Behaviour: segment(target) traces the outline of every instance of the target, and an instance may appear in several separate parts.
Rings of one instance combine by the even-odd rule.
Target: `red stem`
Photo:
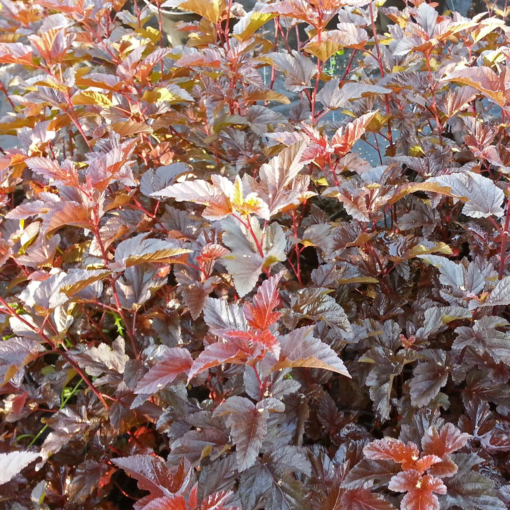
[[[356,54],[357,50],[355,48],[352,52],[350,59],[344,73],[341,78],[340,80],[340,84],[342,84],[350,70]]]
[[[430,50],[425,54],[429,78],[432,94],[432,102],[433,112],[435,119],[439,136],[440,144],[443,145],[442,136],[442,125],[439,118],[438,113],[438,109],[436,101],[435,92],[435,87],[432,74],[430,63]]]
[[[369,10],[370,11],[371,23],[377,54],[376,59],[378,63],[381,74],[381,78],[385,77],[384,67],[382,63],[382,59],[375,22],[372,3],[370,3]],[[390,144],[390,147],[393,147],[392,131],[391,126],[391,118],[388,121],[388,136]],[[390,106],[389,99],[388,95],[385,95],[386,113],[389,117],[390,113]]]
[[[298,244],[295,245],[296,260],[296,264],[297,272],[295,270],[296,276],[297,278],[301,288],[303,288],[303,284],[301,278],[300,259],[300,255],[301,251],[299,248]],[[292,215],[293,227],[294,235],[296,238],[298,237],[296,219],[295,211],[292,211]]]
[[[136,359],[139,359],[139,353],[134,335],[131,330],[124,313],[118,295],[116,287],[116,282],[117,278],[111,278],[112,291],[116,306],[116,310],[119,314],[126,327],[126,331],[130,340],[131,345]],[[93,231],[98,243],[104,263],[107,268],[109,267],[109,262],[106,250],[100,236],[99,225],[99,219],[96,211],[94,209],[94,229]]]
[[[1,296],[0,298],[0,302],[5,308],[5,312],[18,319],[39,335],[52,347],[53,351],[57,352],[70,364],[71,364],[76,371],[95,395],[101,402],[108,411],[109,407],[101,394],[78,365],[67,352],[58,350],[56,344],[40,330],[15,312]]]
[[[262,258],[264,258],[265,257],[263,249],[257,237],[252,228],[251,223],[249,220],[246,222],[241,218],[238,216],[234,214],[231,215],[238,220],[250,233],[253,239],[259,253]]]
[[[506,257],[506,250],[508,231],[510,223],[510,200],[508,200],[506,205],[506,209],[505,213],[506,213],[505,221],[501,237],[500,258],[500,262],[498,278],[500,281],[503,277],[505,268]]]

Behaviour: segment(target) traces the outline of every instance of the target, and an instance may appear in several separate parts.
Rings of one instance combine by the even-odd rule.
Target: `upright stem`
[[[160,47],[162,50],[163,46],[163,23],[162,18],[161,3],[159,0],[157,4],[158,10],[158,23],[160,35]],[[160,64],[161,74],[161,78],[159,79],[163,79],[164,71],[164,63],[162,58]]]
[[[321,60],[317,57],[317,73],[314,90],[313,91],[311,101],[311,112],[312,126],[316,121],[315,115],[316,103],[316,98],[318,91],[322,69],[322,64]],[[319,9],[319,23],[317,27],[317,36],[319,45],[321,44],[322,30],[322,11],[323,10]]]
[[[3,311],[23,322],[27,326],[41,336],[51,347],[54,351],[59,353],[72,366],[101,402],[108,411],[109,407],[101,394],[89,379],[85,373],[67,352],[57,349],[57,344],[40,330],[15,312],[1,296],[0,298],[0,302],[5,308]]]
[[[315,115],[316,105],[316,99],[318,91],[319,81],[320,83],[320,77],[322,70],[322,63],[320,59],[317,59],[317,76],[314,89],[313,92],[311,102],[311,111],[312,123],[315,124],[316,120],[317,120]]]
[[[507,202],[506,209],[505,213],[506,213],[505,221],[502,233],[501,234],[500,259],[500,263],[498,277],[499,281],[503,278],[506,262],[506,250],[508,231],[510,224],[510,198]]]
[[[301,251],[299,248],[299,244],[297,243],[295,244],[296,262],[296,276],[300,285],[302,289],[303,285],[301,278],[300,257]],[[297,228],[295,211],[292,211],[292,216],[294,235],[297,239],[298,235]]]
[[[226,45],[228,50],[230,50],[230,42],[229,38],[230,24],[230,20],[232,4],[232,0],[228,0],[227,11],[226,24],[224,32],[225,40]]]
[[[355,54],[356,56],[357,49],[353,49],[352,52],[350,59],[342,76],[340,80],[340,84],[342,84],[345,79],[350,71],[351,69],[352,64],[354,60]]]
[[[0,83],[0,89],[5,95],[8,102],[9,102],[11,106],[13,111],[14,111],[15,107],[10,97],[6,88],[3,83]]]
[[[263,397],[264,389],[264,385],[260,378],[260,376],[257,369],[255,365],[253,365],[253,369],[257,380],[259,385],[259,399],[260,401]]]
[[[249,219],[245,222],[242,218],[234,214],[232,216],[238,220],[250,233],[258,251],[260,256],[264,259],[264,252],[262,246],[259,241],[251,225],[250,219],[248,218]]]
[[[294,444],[297,446],[302,446],[303,442],[303,438],[306,420],[309,414],[308,403],[308,397],[304,395],[301,395],[298,410],[298,418],[294,440]]]
[[[130,328],[122,308],[116,287],[116,278],[111,278],[112,291],[115,302],[116,309],[125,325],[128,336],[130,341],[134,356],[138,359],[139,353],[136,342],[136,339],[134,335],[135,329],[135,323],[133,323],[133,329]],[[106,268],[110,267],[109,266],[108,256],[100,235],[98,212],[94,210],[94,228],[93,232],[99,245],[102,257]]]
[[[113,277],[112,282],[112,290],[117,310],[123,322],[124,322],[127,334],[130,340],[131,345],[135,358],[138,359],[139,357],[139,353],[136,342],[136,339],[134,335],[136,327],[136,315],[133,319],[132,330],[131,329],[124,313],[118,295],[116,287],[116,283],[117,279]]]
[[[369,9],[370,13],[371,23],[377,55],[376,59],[378,63],[381,75],[381,79],[385,77],[384,67],[382,61],[382,54],[380,49],[374,15],[373,10],[373,6],[370,2]],[[391,123],[391,118],[388,121],[388,135],[390,147],[393,147],[393,143]],[[385,95],[386,110],[386,114],[390,117],[390,104],[388,95]]]
[[[66,94],[66,99],[68,107],[67,113],[69,117],[75,126],[78,130],[84,140],[90,151],[94,151],[89,141],[86,136],[86,135],[81,126],[76,115],[73,104],[68,92]]]
[[[440,144],[443,145],[442,136],[442,125],[439,118],[438,113],[438,109],[436,101],[435,92],[435,85],[433,79],[430,63],[430,50],[425,54],[430,83],[432,95],[432,103],[433,111],[439,136]]]
[[[82,380],[80,380],[74,387],[69,394],[61,403],[58,410],[62,410],[70,399],[72,398],[78,389],[82,382]],[[34,436],[28,447],[29,448],[34,445],[39,438],[45,431],[49,426],[48,424],[45,424],[43,428]],[[40,409],[43,411],[48,412],[49,410]]]
[[[375,20],[374,16],[372,2],[371,4],[370,2],[369,7],[371,22],[372,29],[377,53],[377,59],[379,66],[381,74],[381,78],[385,78],[384,68],[382,64],[381,52],[380,49],[378,39],[377,30],[375,24]]]

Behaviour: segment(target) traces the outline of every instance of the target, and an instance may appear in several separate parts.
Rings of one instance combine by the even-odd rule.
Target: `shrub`
[[[509,504],[510,400],[510,277],[508,272],[510,96],[507,12],[492,5],[488,14],[469,19],[454,13],[439,14],[432,5],[417,0],[402,10],[381,8],[392,21],[386,34],[375,33],[379,6],[366,0],[280,0],[255,5],[250,12],[230,0],[188,0],[158,5],[153,26],[147,5],[124,9],[123,1],[44,0],[2,1],[0,60],[4,65],[1,88],[9,110],[0,121],[0,134],[17,137],[15,148],[4,148],[0,158],[1,370],[0,489],[2,508],[179,510],[196,509],[438,510],[505,510]],[[167,47],[161,31],[164,7],[193,12],[201,19],[181,26],[188,37],[185,47]]]

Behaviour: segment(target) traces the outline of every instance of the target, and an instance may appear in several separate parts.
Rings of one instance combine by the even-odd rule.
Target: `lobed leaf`
[[[251,328],[261,330],[265,330],[275,323],[280,318],[280,313],[273,311],[280,301],[278,290],[278,284],[281,278],[281,274],[271,277],[262,283],[253,299],[253,303],[246,303],[244,306],[244,312],[248,323]]]
[[[8,482],[30,464],[40,456],[38,453],[26,451],[14,451],[7,453],[0,453],[0,486]]]
[[[114,459],[113,463],[125,471],[130,476],[136,479],[140,489],[150,491],[151,495],[157,497],[167,497],[178,492],[181,487],[188,481],[188,466],[183,462],[180,463],[176,472],[172,472],[161,457],[139,454],[121,458]]]
[[[314,368],[319,368],[335,372],[350,378],[351,377],[342,361],[334,351],[326,344],[320,340],[312,336],[312,328],[304,327],[296,329],[287,335],[279,338],[281,349],[280,357],[273,370],[285,368],[297,368],[301,367]]]
[[[502,206],[504,198],[503,190],[497,187],[492,180],[472,172],[467,172],[441,176],[430,179],[428,182],[435,182],[442,186],[449,187],[453,196],[462,199],[466,202],[463,209],[463,213],[468,216],[475,218],[485,218],[493,215],[497,217],[503,216],[503,211]]]
[[[182,247],[175,241],[155,239],[148,239],[146,234],[139,234],[138,236],[122,242],[117,247],[115,253],[115,261],[120,267],[125,268],[144,263],[169,262],[175,260],[174,257],[192,252],[190,250]]]
[[[170,348],[165,351],[163,359],[157,362],[142,379],[138,383],[134,393],[141,394],[152,394],[164,388],[175,380],[181,374],[188,374],[193,364],[193,360],[188,350],[183,348]]]

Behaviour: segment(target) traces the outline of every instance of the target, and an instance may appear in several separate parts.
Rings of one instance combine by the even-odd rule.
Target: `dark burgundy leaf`
[[[150,394],[155,393],[174,381],[179,375],[183,374],[187,375],[193,364],[193,360],[188,350],[181,348],[172,348],[165,351],[163,359],[157,362],[139,382],[135,390],[136,394]]]
[[[114,464],[123,469],[130,476],[136,479],[140,489],[150,491],[151,495],[157,497],[171,496],[172,494],[177,493],[186,482],[189,476],[188,467],[185,462],[181,462],[176,472],[172,471],[167,465],[161,457],[146,455],[133,455],[133,456],[115,459],[113,460]]]

